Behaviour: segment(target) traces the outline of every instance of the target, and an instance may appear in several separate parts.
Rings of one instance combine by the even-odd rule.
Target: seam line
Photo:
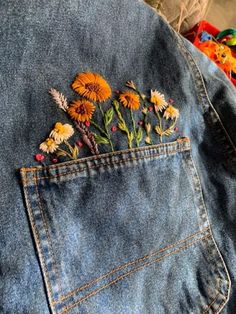
[[[60,177],[68,176],[72,174],[79,173],[84,171],[87,169],[94,169],[99,168],[103,166],[109,166],[115,164],[124,164],[129,161],[138,160],[140,160],[148,158],[156,157],[164,155],[165,154],[156,153],[158,154],[154,154],[147,156],[133,157],[120,160],[116,161],[112,161],[99,164],[100,165],[95,165],[86,167],[72,171],[64,173],[62,173],[50,176],[43,176],[41,177],[37,176],[34,180],[33,178],[34,183],[40,180],[47,179],[52,179]],[[176,153],[181,152],[188,151],[191,149],[187,148],[180,151],[174,151],[166,155],[167,157],[170,156],[176,155]],[[23,182],[28,185],[28,183],[32,181],[30,178],[28,181],[27,177],[26,180]]]
[[[154,260],[150,262],[147,262],[140,266],[118,277],[106,284],[100,287],[87,295],[86,295],[68,307],[66,306],[64,310],[58,313],[59,314],[64,314],[68,312],[70,310],[84,301],[95,295],[101,291],[102,290],[117,283],[132,274],[142,269],[155,263],[157,263],[161,261],[165,258],[169,256],[174,255],[190,247],[196,243],[204,240],[211,237],[211,235],[206,235],[208,236],[203,237],[192,242],[187,245],[180,248],[174,251]]]
[[[82,291],[87,288],[101,280],[104,279],[109,276],[118,271],[128,267],[128,266],[133,265],[144,260],[159,254],[182,243],[187,241],[199,234],[201,234],[210,229],[207,227],[191,235],[186,238],[174,243],[167,246],[161,249],[150,254],[145,255],[137,259],[131,261],[122,265],[99,277],[78,288],[63,296],[59,299],[59,301],[53,303],[58,303],[67,299],[72,296],[78,292]]]

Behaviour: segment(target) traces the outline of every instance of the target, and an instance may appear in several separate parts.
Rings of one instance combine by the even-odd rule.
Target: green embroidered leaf
[[[73,154],[72,152],[73,159],[77,159],[79,152],[78,146],[76,145],[74,145]]]
[[[130,141],[132,142],[134,138],[134,133],[132,132],[130,132],[129,137]]]
[[[118,125],[119,129],[123,131],[127,132],[127,128],[125,124],[123,122],[119,122]]]
[[[169,135],[173,134],[174,130],[173,132],[173,129],[169,128],[170,129],[165,130],[163,134],[167,136],[171,136]]]
[[[121,113],[119,110],[119,102],[116,100],[114,100],[113,103],[114,106],[118,117],[120,121],[123,121],[121,122],[125,123]]]
[[[63,156],[67,156],[66,152],[62,151],[56,151],[57,158],[58,157]]]
[[[138,128],[137,135],[137,139],[136,137],[137,142],[138,146],[139,144],[142,140],[143,136],[143,132],[141,128]]]
[[[151,145],[152,144],[152,140],[151,140],[150,136],[146,136],[145,141],[145,143]]]
[[[107,127],[111,122],[113,118],[114,113],[114,109],[112,107],[106,111],[104,117],[104,122]]]
[[[129,132],[127,132],[128,146],[130,148],[132,148],[132,142],[134,138],[134,133],[132,132],[127,131]]]
[[[113,102],[112,102],[116,110],[120,109],[119,108],[119,102],[117,100],[113,100]]]
[[[156,126],[155,129],[156,133],[160,135],[161,137],[164,133],[160,127],[158,126]]]
[[[171,127],[165,130],[163,130],[158,126],[156,126],[155,129],[156,133],[160,135],[161,136],[165,136],[163,135],[170,136],[172,133],[173,135],[174,130],[173,127]]]
[[[94,133],[93,133],[95,140],[97,144],[109,144],[109,140],[106,138],[101,136]]]

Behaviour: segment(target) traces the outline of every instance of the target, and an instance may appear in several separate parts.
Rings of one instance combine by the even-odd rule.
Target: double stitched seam
[[[222,301],[221,302],[216,310],[215,314],[220,313],[221,310],[224,306],[227,301],[227,299],[222,293],[218,291],[218,292],[215,297],[210,304],[206,306],[206,309],[200,314],[204,314],[208,312],[208,310],[210,310],[215,302],[216,302],[219,296],[221,296]],[[229,292],[229,281],[225,281],[227,282],[227,289]],[[219,279],[219,282],[222,281],[220,277]],[[219,283],[219,288],[217,289],[220,289],[220,285]]]
[[[195,174],[199,188],[199,191],[201,199],[203,205],[204,211],[206,215],[206,220],[209,226],[209,230],[211,238],[213,241],[214,244],[213,236],[211,228],[205,203],[203,193],[202,191],[200,178],[195,164],[193,158],[191,151],[190,153],[190,159],[194,169],[195,169]],[[224,297],[222,293],[222,298],[224,299],[220,305],[219,307],[220,309],[220,306],[226,303],[227,298]],[[214,304],[217,299],[220,292],[216,295],[215,299],[210,306],[207,307],[209,308]],[[225,268],[222,257],[220,255],[219,257],[223,265]],[[215,246],[216,252],[217,250],[216,243]],[[224,271],[226,271],[226,275],[228,276],[227,274],[227,270]],[[220,290],[220,284],[218,289]],[[202,313],[204,314],[207,310],[206,311]],[[229,282],[228,280],[227,283]],[[224,279],[223,277],[222,279]],[[219,280],[221,280],[220,278]],[[228,278],[229,280],[229,277]]]
[[[176,141],[172,142],[163,143],[154,145],[128,149],[111,152],[92,156],[81,158],[75,161],[68,161],[64,163],[62,164],[64,165],[50,165],[51,170],[52,169],[56,169],[65,168],[71,165],[75,165],[79,163],[100,159],[111,156],[117,156],[128,153],[137,152],[149,151],[153,149],[164,149],[164,153],[166,153],[166,148],[171,147],[176,147],[176,150],[180,150],[183,148],[189,148],[190,146],[190,141],[187,137],[183,139],[177,139]],[[22,168],[21,171],[26,172],[30,172],[34,171],[47,169],[49,167],[45,166],[47,167],[38,167],[26,168]]]
[[[87,169],[94,169],[99,168],[103,166],[107,166],[115,164],[124,164],[127,162],[135,160],[139,160],[149,158],[157,157],[166,154],[164,154],[156,153],[158,154],[147,155],[149,156],[132,157],[116,161],[112,161],[99,164],[100,165],[95,165],[86,167],[72,171],[55,175],[49,176],[36,177],[36,182],[43,179],[52,179],[54,178],[66,176],[85,171]],[[189,150],[191,149],[187,148],[180,151],[174,151],[170,152],[167,154],[166,155],[167,157],[173,155],[174,155],[178,152],[190,151]]]
[[[209,230],[208,226],[207,228],[204,229],[195,233],[184,239],[174,243],[150,254],[144,256],[124,264],[99,277],[78,288],[63,296],[59,299],[59,301],[53,303],[58,303],[67,299],[72,296],[78,292],[80,292],[101,280],[112,275],[114,273],[118,271],[126,268],[129,266],[133,265],[142,261],[149,258],[159,254],[163,252],[180,244],[189,240],[197,235]]]
[[[146,262],[146,263],[120,276],[119,276],[110,282],[97,289],[85,296],[80,299],[68,307],[66,305],[65,310],[64,310],[58,313],[60,314],[64,314],[66,313],[82,302],[97,294],[97,293],[106,288],[113,285],[127,277],[133,273],[134,273],[142,269],[155,263],[157,263],[161,261],[165,258],[172,255],[176,254],[190,247],[196,243],[210,237],[210,234],[206,236],[198,239],[192,242],[187,245],[180,248],[176,250],[150,262]]]
[[[209,219],[208,218],[207,211],[203,195],[201,183],[200,178],[198,174],[197,167],[196,169],[195,163],[193,159],[193,157],[191,151],[189,155],[190,157],[190,162],[192,166],[193,170],[193,175],[195,176],[195,180],[193,182],[197,191],[197,192],[200,196],[201,205],[204,212],[206,216],[206,220],[205,218],[207,224],[210,225]],[[202,221],[203,219],[203,217],[199,217],[201,218]],[[211,235],[212,237],[212,234]]]
[[[201,314],[205,314],[210,310],[212,306],[216,301],[221,293],[219,292],[218,292],[210,304],[207,305],[206,308]],[[223,296],[223,300],[220,304],[218,308],[219,309],[223,302],[224,303],[226,299],[223,295],[222,298]]]
[[[50,247],[51,252],[52,264],[52,269],[56,276],[57,281],[59,285],[59,291],[62,291],[61,287],[60,278],[58,271],[58,266],[57,268],[56,260],[54,254],[52,241],[50,236],[49,229],[47,223],[47,221],[45,217],[44,212],[42,201],[40,196],[36,179],[36,177],[34,177],[35,181],[35,185],[36,195],[39,206],[40,211],[44,227],[44,228],[46,232],[48,243]],[[51,292],[52,294],[52,289]]]
[[[200,177],[199,177],[197,169],[193,159],[192,153],[190,151],[190,160],[192,165],[194,169],[194,174],[196,178],[199,191],[197,192],[200,193],[201,201],[202,202],[204,211],[206,215],[206,220],[208,224],[210,226],[210,224],[206,207],[204,199],[202,190],[201,185]],[[207,307],[207,309],[201,314],[205,314],[216,301],[220,293],[221,292],[218,292],[215,298]],[[223,300],[220,305],[219,307],[219,309],[221,305],[225,304],[225,303],[227,299],[222,295]],[[210,227],[209,227],[209,233],[210,231],[211,240],[213,237],[212,232]],[[218,289],[220,290],[220,283]],[[221,280],[220,278],[219,280]],[[222,260],[221,261],[222,263]]]
[[[223,300],[222,301],[216,310],[216,314],[220,313],[224,306],[227,301],[227,297],[226,299],[224,296],[222,296]]]
[[[33,212],[32,208],[31,203],[29,200],[27,189],[25,187],[24,192],[25,190],[25,196],[27,204],[28,209],[28,213],[29,215],[32,228],[34,235],[34,237],[39,254],[41,258],[40,259],[42,266],[42,270],[43,270],[47,288],[51,295],[52,297],[52,289],[49,278],[49,274],[46,263],[44,259],[43,251],[41,246],[40,237],[37,230],[37,227],[34,220],[33,216]],[[53,300],[51,300],[52,302],[53,304]]]

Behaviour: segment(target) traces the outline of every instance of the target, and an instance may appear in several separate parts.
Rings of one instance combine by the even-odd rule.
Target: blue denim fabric
[[[1,148],[0,155],[1,182],[0,213],[0,314],[15,314],[136,313],[236,313],[236,289],[234,284],[236,275],[236,229],[235,225],[236,163],[236,93],[234,87],[217,67],[174,31],[141,0],[106,0],[10,1],[0,3],[1,30],[0,67]],[[140,148],[128,149],[122,137],[117,137],[114,154],[104,150],[97,156],[90,156],[87,151],[78,160],[40,167],[32,158],[45,135],[56,121],[68,122],[68,118],[55,107],[46,91],[53,86],[71,97],[68,86],[78,72],[90,71],[101,73],[114,89],[121,89],[125,81],[132,80],[146,92],[154,87],[175,100],[180,111],[179,126],[180,134],[165,138],[164,142],[148,146],[143,141]]]

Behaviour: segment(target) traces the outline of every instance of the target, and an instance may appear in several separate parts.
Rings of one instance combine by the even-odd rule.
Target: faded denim
[[[1,189],[0,313],[7,314],[43,314],[158,313],[235,313],[236,307],[236,220],[235,216],[236,172],[236,90],[223,73],[209,60],[169,27],[165,21],[143,2],[135,0],[19,1],[10,1],[0,3],[1,43],[0,54],[1,72],[0,76],[1,88],[0,98],[1,118],[0,182]],[[98,72],[106,78],[114,89],[120,89],[125,81],[132,80],[144,91],[156,88],[175,100],[180,111],[179,136],[166,137],[163,143],[128,150],[122,138],[117,140],[114,154],[104,151],[97,157],[84,154],[79,160],[41,167],[32,159],[46,133],[57,120],[67,122],[67,118],[53,105],[47,92],[52,86],[68,94],[70,84],[76,73],[83,71]]]

